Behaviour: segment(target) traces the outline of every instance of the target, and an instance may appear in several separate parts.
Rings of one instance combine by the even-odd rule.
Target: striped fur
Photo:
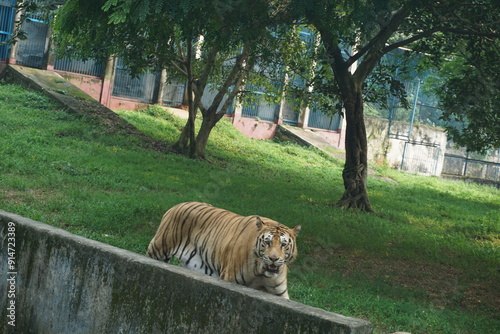
[[[288,299],[287,282],[287,264],[293,261],[297,256],[296,237],[302,227],[298,225],[292,229],[267,218],[256,216],[243,216],[199,202],[188,202],[176,205],[165,213],[155,236],[148,246],[147,256],[167,262],[173,257],[178,258],[185,267],[232,282],[268,292]]]

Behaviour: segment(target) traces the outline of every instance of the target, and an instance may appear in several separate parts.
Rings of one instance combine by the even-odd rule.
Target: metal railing
[[[113,86],[113,96],[128,98],[148,103],[152,103],[156,102],[154,96],[159,81],[160,73],[146,72],[135,77],[131,75],[130,71],[124,66],[122,60],[118,57],[115,73],[115,78]]]
[[[18,48],[16,58],[16,62],[21,65],[37,68],[42,68],[46,51],[48,24],[35,18],[29,18],[31,19],[24,22],[22,28],[27,35],[27,39],[18,41]]]
[[[316,109],[311,109],[309,113],[308,127],[336,131],[339,129],[341,119],[340,114],[328,115]]]
[[[8,57],[9,45],[3,43],[10,39],[12,26],[13,25],[14,13],[13,2],[9,1],[0,1],[0,61],[4,60]]]
[[[279,112],[280,105],[281,104],[267,101],[266,96],[269,94],[265,92],[263,88],[251,84],[247,84],[246,88],[248,91],[249,96],[253,96],[250,100],[244,103],[242,109],[242,116],[250,118],[258,118],[262,120],[274,122],[277,117]]]
[[[183,104],[185,91],[186,87],[186,83],[179,81],[173,81],[166,84],[164,90],[162,100],[163,104],[169,106],[173,107],[177,107]]]
[[[269,121],[273,122],[276,119],[279,108],[279,104],[267,102],[263,100],[260,101],[246,104],[245,103],[242,109],[242,116],[250,118],[258,118],[262,120]]]
[[[56,70],[75,73],[97,77],[102,77],[104,69],[103,63],[92,59],[86,60],[70,59],[65,57],[63,58],[56,58],[54,62],[54,69]]]
[[[441,152],[441,147],[435,143],[431,143],[412,141],[405,141],[400,168],[402,170],[411,173],[429,175],[437,175],[437,169]]]
[[[461,176],[496,181],[500,181],[500,162],[495,162],[470,158],[469,156],[463,156],[451,154],[445,154],[443,169],[442,174]]]

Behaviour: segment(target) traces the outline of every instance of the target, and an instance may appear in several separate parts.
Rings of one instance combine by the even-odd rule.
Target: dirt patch
[[[145,148],[157,151],[163,153],[171,153],[172,151],[170,147],[164,142],[150,138],[111,110],[97,102],[79,99],[72,96],[53,91],[48,92],[48,94],[72,113],[86,116],[101,124],[111,133],[125,133],[129,136],[133,136],[139,139],[140,145]]]
[[[418,296],[435,307],[441,309],[458,307],[470,311],[474,311],[487,309],[493,315],[500,316],[500,291],[498,287],[499,276],[484,278],[484,274],[480,279],[469,271],[443,264],[419,260],[396,259],[391,257],[384,257],[357,252],[353,250],[342,248],[325,249],[318,246],[318,250],[313,254],[326,254],[320,259],[322,268],[332,268],[331,272],[339,273],[344,277],[358,277],[362,276],[413,292]]]

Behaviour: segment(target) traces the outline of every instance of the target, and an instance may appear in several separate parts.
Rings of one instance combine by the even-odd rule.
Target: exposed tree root
[[[344,197],[335,204],[336,206],[341,208],[344,209],[351,209],[363,211],[368,212],[374,212],[367,198],[361,194],[360,195],[353,197],[346,197],[344,194]]]
[[[366,182],[367,170],[365,164],[360,164],[353,167],[345,167],[343,171],[343,176],[345,191],[341,199],[336,204],[336,206],[346,209],[351,209],[369,212],[374,212],[370,204],[366,190]]]

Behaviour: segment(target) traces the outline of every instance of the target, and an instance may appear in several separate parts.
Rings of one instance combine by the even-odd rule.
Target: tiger
[[[174,206],[165,213],[155,235],[149,244],[146,255],[154,259],[169,262],[171,258],[177,258],[184,267],[218,278],[289,299],[287,284],[287,265],[294,261],[297,256],[296,237],[301,229],[301,225],[290,228],[275,221],[258,215],[244,216],[200,202],[185,202]]]

